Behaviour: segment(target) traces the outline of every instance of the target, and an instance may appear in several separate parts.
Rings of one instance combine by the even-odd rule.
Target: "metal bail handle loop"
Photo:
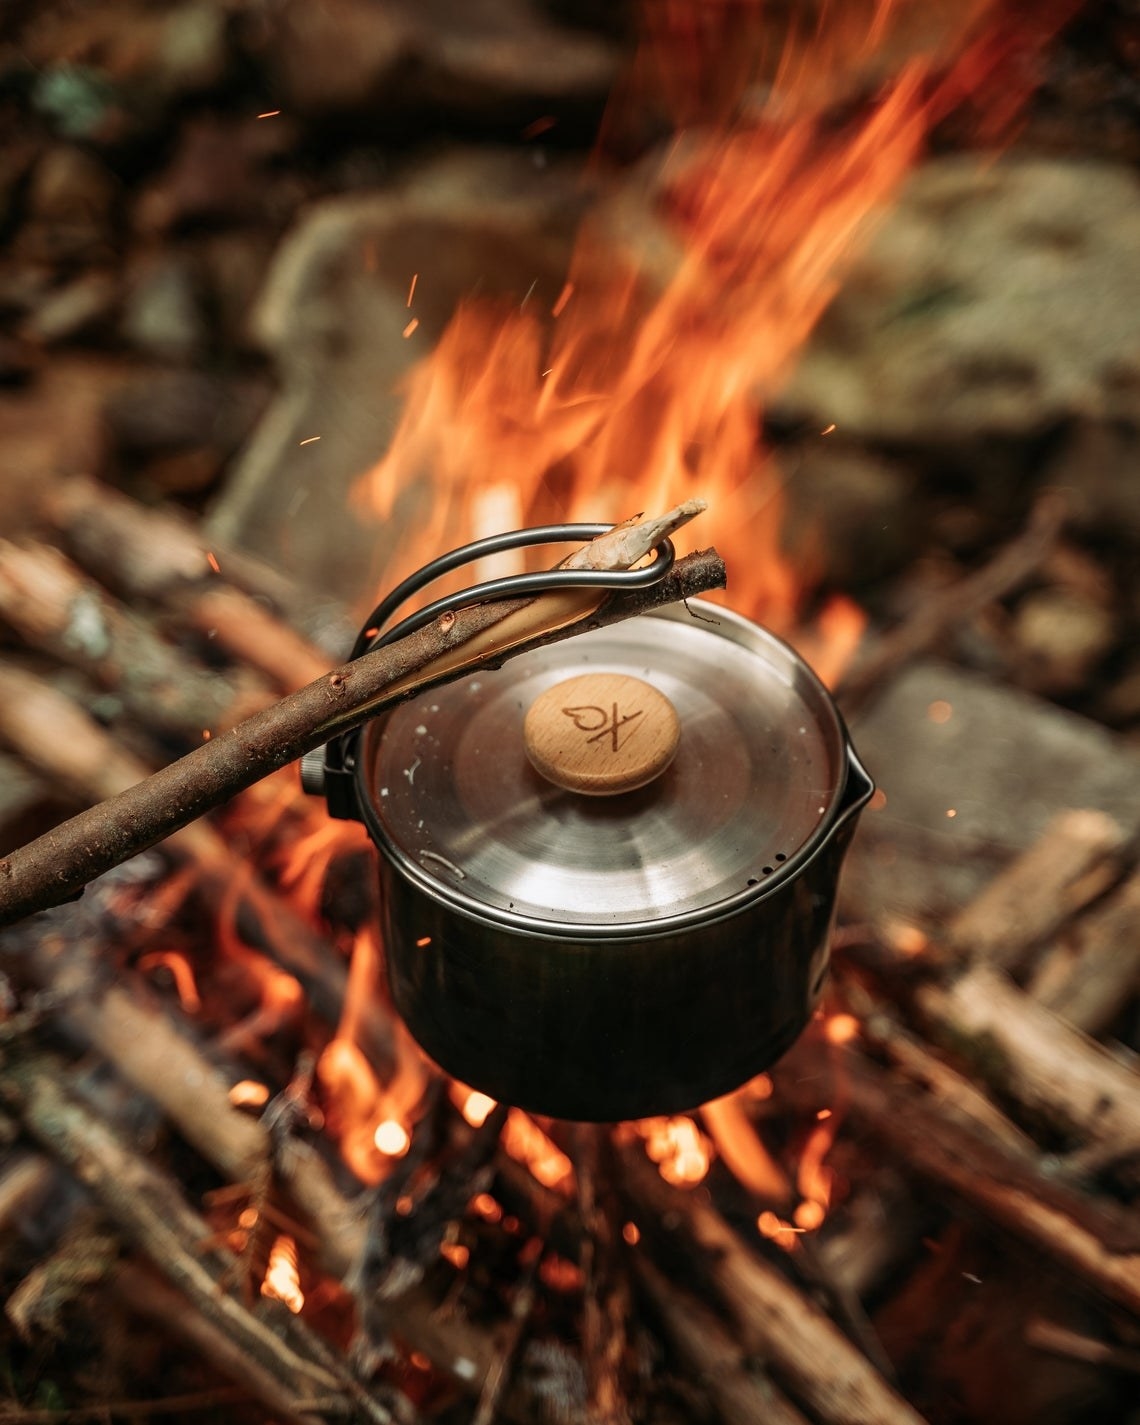
[[[471,542],[430,561],[400,583],[373,609],[357,637],[349,658],[354,659],[422,628],[444,613],[481,602],[495,602],[567,589],[593,588],[611,590],[648,588],[663,579],[673,567],[676,555],[672,540],[666,537],[655,547],[653,562],[643,567],[626,570],[556,569],[489,580],[435,600],[383,631],[399,607],[428,585],[453,570],[495,554],[526,547],[555,543],[588,541],[608,532],[614,525],[598,523],[566,523],[512,531]],[[326,796],[330,816],[360,820],[354,785],[355,749],[359,729],[353,729],[306,756],[301,767],[302,787],[307,793]]]

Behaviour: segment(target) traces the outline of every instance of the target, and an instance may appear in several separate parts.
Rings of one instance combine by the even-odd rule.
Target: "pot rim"
[[[718,924],[777,896],[804,873],[835,836],[839,829],[867,803],[874,791],[874,783],[856,755],[840,711],[818,675],[793,647],[775,634],[734,611],[698,598],[685,601],[709,610],[714,619],[734,626],[739,643],[760,634],[783,650],[812,689],[828,722],[827,732],[843,764],[829,807],[809,838],[768,876],[709,907],[696,907],[676,915],[645,920],[604,923],[570,923],[544,919],[485,904],[431,876],[388,834],[369,793],[364,770],[372,764],[369,752],[383,732],[386,717],[375,718],[364,730],[354,772],[359,812],[377,849],[390,865],[432,901],[474,921],[530,939],[617,944],[630,944],[665,938],[682,931]],[[682,605],[654,610],[640,616],[682,621],[693,616]]]

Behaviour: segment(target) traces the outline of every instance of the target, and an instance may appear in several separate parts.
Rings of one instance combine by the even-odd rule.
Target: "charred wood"
[[[621,1151],[621,1187],[639,1223],[653,1222],[659,1234],[673,1239],[699,1255],[702,1267],[732,1317],[743,1349],[768,1363],[778,1383],[822,1421],[856,1425],[919,1425],[920,1417],[817,1306],[747,1246],[715,1209],[695,1195],[667,1185],[636,1145]]]

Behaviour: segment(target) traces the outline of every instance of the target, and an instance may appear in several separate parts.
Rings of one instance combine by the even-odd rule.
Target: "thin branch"
[[[838,687],[837,699],[849,718],[881,687],[886,677],[916,657],[936,647],[958,625],[1024,584],[1041,566],[1055,546],[1068,514],[1066,502],[1057,492],[1049,492],[1036,503],[1026,528],[997,552],[990,562],[958,581],[937,596],[924,600],[911,617],[883,636]]]
[[[414,692],[445,682],[474,668],[496,666],[521,652],[692,597],[725,584],[724,563],[714,551],[701,551],[680,561],[666,578],[646,590],[620,593],[573,615],[559,605],[553,630],[546,621],[548,595],[507,605],[483,604],[442,616],[431,625],[337,669],[199,747],[142,782],[69,820],[0,861],[0,927],[73,897],[90,880],[149,847],[261,779]],[[457,667],[449,661],[465,644],[528,605],[534,611],[526,631],[514,630],[508,647],[498,642]]]

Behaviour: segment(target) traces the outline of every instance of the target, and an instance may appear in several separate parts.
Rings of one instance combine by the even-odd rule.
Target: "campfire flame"
[[[783,39],[761,3],[644,5],[646,38],[620,104],[614,106],[593,169],[604,190],[609,150],[627,108],[665,103],[677,124],[675,137],[641,165],[642,203],[628,216],[629,191],[603,199],[581,232],[565,286],[547,311],[472,298],[460,306],[433,352],[410,374],[402,419],[387,452],[360,484],[361,505],[386,522],[404,493],[421,487],[416,538],[408,542],[392,579],[441,550],[474,537],[493,509],[495,521],[618,518],[637,508],[666,508],[696,494],[710,502],[703,530],[729,561],[733,606],[780,628],[788,628],[810,583],[807,571],[792,568],[780,546],[781,476],[761,447],[758,418],[837,289],[838,279],[869,224],[910,171],[934,122],[973,95],[991,120],[1007,119],[1028,82],[1015,60],[1031,53],[1063,6],[1038,5],[1032,26],[996,0],[933,8],[916,0],[801,7],[812,19],[801,34],[793,18]],[[827,106],[873,93],[840,125]],[[835,615],[850,642],[850,607]],[[634,227],[641,249],[625,236]]]
[[[279,1234],[270,1250],[268,1265],[260,1290],[262,1296],[282,1301],[291,1313],[299,1314],[304,1307],[305,1297],[300,1286],[296,1241],[288,1234]]]
[[[432,352],[410,373],[401,421],[386,454],[361,480],[356,496],[368,517],[387,522],[410,496],[416,500],[415,530],[384,577],[388,586],[440,551],[503,528],[553,519],[602,520],[703,496],[710,504],[702,533],[727,556],[733,606],[794,636],[826,682],[835,683],[860,643],[865,615],[849,598],[832,595],[798,628],[819,571],[792,565],[780,542],[785,477],[761,438],[761,417],[831,299],[854,252],[918,159],[931,128],[954,108],[970,104],[985,139],[997,137],[1032,86],[1032,57],[1074,6],[1066,0],[1024,7],[1016,0],[971,0],[935,7],[923,0],[824,0],[771,13],[756,0],[656,1],[643,7],[645,39],[606,119],[590,177],[601,196],[583,227],[561,291],[543,307],[531,295],[516,305],[475,297],[461,304]],[[823,1223],[833,1194],[826,1162],[842,1115],[830,1110],[812,1126],[797,1163],[787,1167],[753,1128],[748,1109],[772,1091],[766,1078],[702,1109],[705,1133],[689,1115],[649,1120],[636,1127],[666,1180],[691,1187],[703,1181],[716,1155],[762,1205],[757,1230],[787,1247]],[[395,1083],[382,1085],[356,1043],[354,1005],[377,990],[378,943],[364,931],[355,943],[344,1022],[316,1066],[330,1126],[350,1167],[366,1182],[380,1181],[409,1146],[426,1071],[414,1051],[401,1052]],[[339,827],[311,824],[295,839],[282,880],[314,916],[327,865],[350,844]],[[505,1121],[504,1148],[546,1185],[563,1189],[573,1180],[571,1163],[531,1116],[513,1109]],[[615,179],[613,155],[631,150],[629,113],[667,112],[674,136]],[[497,1106],[487,1095],[453,1084],[452,1100],[475,1129]],[[824,1039],[838,1047],[859,1032],[849,1014],[822,1019]],[[418,273],[409,272],[407,336],[414,330]],[[841,440],[833,421],[817,434]]]

